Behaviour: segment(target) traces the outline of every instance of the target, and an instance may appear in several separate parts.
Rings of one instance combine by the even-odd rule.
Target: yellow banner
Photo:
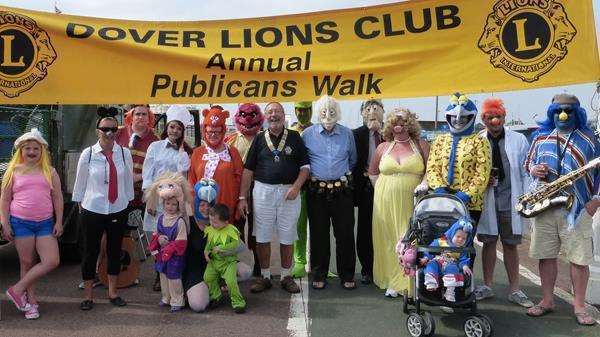
[[[469,93],[514,90],[592,82],[600,79],[600,66],[591,0],[425,0],[370,7],[293,15],[236,20],[185,22],[154,22],[115,20],[74,16],[0,7],[0,104],[163,103],[207,103],[278,100],[283,101],[312,100],[326,93],[341,99],[412,97],[448,94],[457,91]]]

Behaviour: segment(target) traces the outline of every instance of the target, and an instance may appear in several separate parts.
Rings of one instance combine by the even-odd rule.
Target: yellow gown
[[[382,156],[379,166],[380,173],[374,188],[373,231],[374,263],[373,271],[374,282],[380,289],[392,289],[401,294],[406,289],[411,297],[413,292],[410,278],[404,275],[399,265],[395,247],[399,239],[403,237],[409,226],[409,221],[413,211],[413,193],[415,188],[422,180],[425,169],[423,158],[411,139],[410,143],[414,153],[399,164],[389,153],[392,147],[391,145]]]

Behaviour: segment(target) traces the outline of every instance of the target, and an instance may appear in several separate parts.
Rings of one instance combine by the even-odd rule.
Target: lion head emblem
[[[568,52],[567,47],[577,33],[575,26],[569,20],[564,7],[558,0],[515,2],[511,0],[500,0],[494,6],[494,11],[487,16],[486,23],[478,43],[478,48],[490,57],[489,61],[496,68],[500,68],[512,75],[526,82],[535,82],[543,75],[552,70],[555,65],[565,58]]]
[[[57,59],[57,54],[51,43],[49,35],[32,19],[24,15],[0,10],[0,26],[1,52],[4,58],[0,64],[0,90],[6,97],[13,98],[30,89],[38,82],[43,80],[47,75],[47,68]]]

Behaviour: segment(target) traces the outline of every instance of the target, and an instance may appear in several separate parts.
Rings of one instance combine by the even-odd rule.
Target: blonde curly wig
[[[416,140],[420,138],[421,128],[416,114],[405,108],[395,108],[389,113],[388,113],[384,122],[383,133],[383,137],[385,141],[393,141],[394,137],[393,132],[393,128],[396,124],[400,116],[405,120],[405,127],[411,139]]]

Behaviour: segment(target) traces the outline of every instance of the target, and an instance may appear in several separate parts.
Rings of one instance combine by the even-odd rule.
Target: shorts
[[[298,239],[297,232],[297,221],[300,214],[301,206],[300,192],[295,200],[285,200],[285,194],[292,185],[271,185],[255,181],[255,185],[253,190],[254,222],[253,234],[256,238],[256,243],[266,243],[271,242],[273,232],[277,230],[279,242],[285,245],[291,245]]]
[[[570,231],[566,220],[567,214],[564,208],[556,208],[545,211],[532,219],[532,227],[531,244],[529,254],[530,257],[536,259],[552,259],[558,256],[562,246],[564,254],[570,263],[587,266],[593,262],[592,223],[592,218],[587,212],[585,208],[581,210],[576,227]]]
[[[512,216],[511,211],[500,211],[496,213],[496,217],[498,226],[498,235],[482,234],[477,234],[477,238],[480,242],[485,243],[492,243],[496,241],[499,235],[500,236],[501,242],[506,245],[515,246],[521,244],[522,236],[523,235],[513,234],[512,229]]]
[[[54,219],[52,218],[40,221],[33,221],[21,219],[10,215],[10,222],[13,233],[15,238],[21,238],[34,236],[35,237],[40,237],[45,236],[52,235],[54,227]]]

